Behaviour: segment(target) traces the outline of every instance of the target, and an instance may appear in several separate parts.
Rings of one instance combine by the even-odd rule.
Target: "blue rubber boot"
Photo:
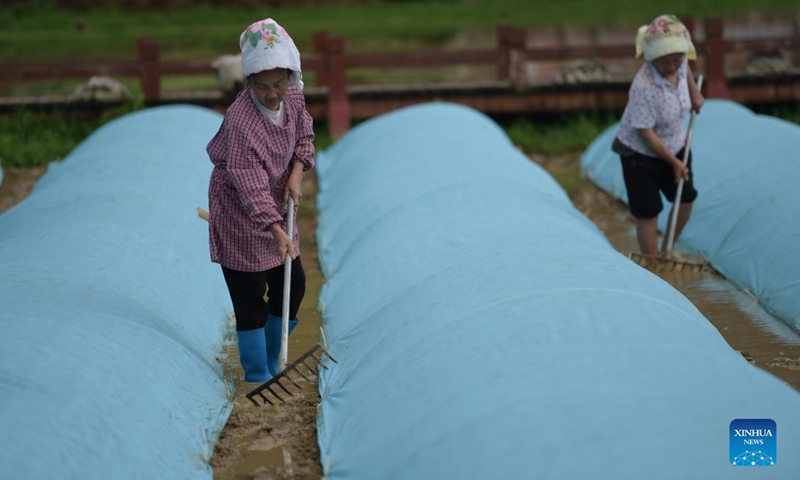
[[[264,330],[264,328],[243,331],[237,331],[237,337],[240,361],[245,373],[245,381],[250,382],[267,382],[271,377],[268,371]]]
[[[267,363],[270,374],[273,376],[277,374],[279,370],[279,362],[281,343],[282,318],[281,317],[270,314],[264,328],[265,333],[266,347]],[[299,321],[295,319],[289,321],[288,331],[290,335]]]

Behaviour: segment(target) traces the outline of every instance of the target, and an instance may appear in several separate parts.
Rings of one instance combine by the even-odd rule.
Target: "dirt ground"
[[[228,362],[225,374],[237,388],[233,398],[234,408],[216,447],[210,462],[217,480],[272,479],[318,479],[322,477],[320,454],[316,438],[316,410],[319,399],[316,383],[299,382],[301,389],[289,387],[293,395],[275,406],[256,406],[244,395],[257,385],[241,383],[242,374],[236,350],[227,351]],[[753,302],[747,308],[736,306],[738,292],[727,292],[730,296],[719,305],[708,301],[709,296],[708,283],[722,285],[725,279],[711,271],[702,279],[667,273],[661,275],[685,294],[721,332],[728,342],[752,363],[772,373],[800,391],[800,341],[792,342],[796,332],[776,331],[767,320],[749,315]],[[581,178],[577,154],[556,157],[530,156],[533,160],[543,166],[564,186],[577,208],[594,221],[619,250],[634,249],[631,240],[632,221],[625,206]],[[317,185],[312,173],[304,181],[305,196],[301,201],[298,223],[301,230],[301,252],[308,280],[307,294],[298,316],[303,319],[293,335],[290,350],[290,362],[317,343],[320,317],[316,309],[317,296],[322,283],[317,257],[314,233],[316,213],[312,205]],[[0,213],[22,200],[45,170],[39,169],[7,169],[0,190]]]
[[[0,186],[0,214],[12,207],[28,195],[35,184],[44,173],[47,167],[38,167],[36,168],[7,168],[3,169],[3,177]]]

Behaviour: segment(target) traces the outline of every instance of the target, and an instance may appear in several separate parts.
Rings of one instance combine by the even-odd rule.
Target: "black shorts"
[[[629,156],[621,156],[623,174],[628,196],[629,207],[632,215],[638,219],[648,219],[657,216],[663,208],[660,192],[664,194],[668,201],[674,202],[678,184],[675,181],[672,167],[663,159],[637,154]],[[690,150],[687,165],[689,169],[689,179],[683,183],[681,203],[692,203],[696,198],[698,193],[693,184],[692,155]],[[681,160],[684,154],[683,149],[675,155]]]

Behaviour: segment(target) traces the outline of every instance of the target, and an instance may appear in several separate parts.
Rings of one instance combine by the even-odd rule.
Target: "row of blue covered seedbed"
[[[17,479],[66,478],[97,479],[212,478],[208,460],[232,406],[220,363],[230,304],[221,274],[209,263],[206,227],[196,216],[193,207],[205,198],[211,166],[204,147],[220,125],[222,116],[209,110],[186,106],[153,108],[120,118],[96,131],[60,163],[53,164],[26,199],[0,216],[0,407],[0,478]]]
[[[792,453],[800,446],[800,395],[788,385],[746,362],[687,299],[665,282],[615,251],[597,228],[574,208],[556,181],[515,149],[498,125],[473,110],[448,104],[430,104],[397,111],[361,124],[319,157],[318,240],[326,282],[319,300],[330,348],[339,363],[321,376],[318,436],[326,479],[557,478],[636,478],[661,479],[798,478],[800,458]],[[730,430],[746,420],[777,423],[777,443],[768,441],[757,453],[761,471],[735,466],[753,460],[755,452]]]

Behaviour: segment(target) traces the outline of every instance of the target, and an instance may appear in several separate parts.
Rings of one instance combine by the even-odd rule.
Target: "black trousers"
[[[636,153],[629,156],[621,156],[623,175],[627,193],[630,212],[636,219],[648,219],[657,216],[663,208],[661,197],[662,192],[669,202],[674,202],[677,191],[677,184],[675,180],[672,167],[665,160]],[[690,150],[688,158],[689,178],[683,185],[680,203],[690,203],[694,202],[698,194],[693,182],[692,155]],[[681,149],[675,156],[683,160],[684,149]]]
[[[281,318],[283,306],[283,285],[285,268],[283,264],[279,266],[263,272],[245,272],[233,270],[222,266],[223,273],[231,298],[236,319],[236,331],[242,331],[264,327],[269,313]],[[301,302],[304,296],[306,279],[299,255],[292,261],[290,293],[289,318],[296,319]]]

